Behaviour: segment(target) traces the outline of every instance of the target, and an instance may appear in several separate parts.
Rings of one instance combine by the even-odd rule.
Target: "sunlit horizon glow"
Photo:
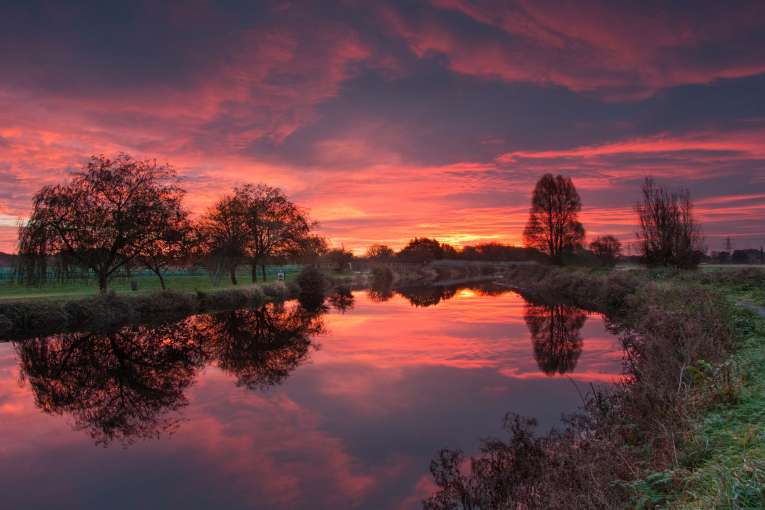
[[[362,252],[374,242],[400,248],[413,236],[428,236],[459,246],[488,242],[520,244],[534,182],[547,171],[571,176],[583,199],[582,219],[590,237],[609,232],[627,243],[635,239],[634,205],[642,178],[651,174],[662,184],[690,189],[709,249],[719,251],[728,235],[736,248],[758,248],[765,243],[765,20],[764,4],[700,2],[690,6],[645,5],[621,6],[588,0],[571,7],[548,2],[433,0],[418,5],[387,0],[370,4],[310,2],[230,3],[225,7],[206,2],[162,6],[143,2],[126,6],[27,3],[0,7],[0,68],[0,251],[16,251],[17,224],[29,215],[33,195],[41,186],[64,180],[93,154],[127,153],[172,164],[183,178],[189,208],[198,215],[236,184],[263,182],[280,187],[316,218],[331,244]]]

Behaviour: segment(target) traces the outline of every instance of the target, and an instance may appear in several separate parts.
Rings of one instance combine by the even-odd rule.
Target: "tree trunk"
[[[266,268],[265,264],[262,264],[261,267],[262,280],[265,282],[267,278],[266,277]]]
[[[258,263],[254,262],[251,265],[251,277],[252,283],[256,283],[257,281],[257,264]]]
[[[107,292],[108,288],[108,275],[104,272],[98,274],[98,279],[99,291],[101,294],[105,294]]]
[[[235,266],[230,269],[230,276],[231,282],[233,285],[237,285],[236,270],[237,269],[236,266]]]
[[[166,289],[165,279],[161,273],[161,271],[157,271],[157,275],[160,281],[161,287],[161,288],[164,292]]]

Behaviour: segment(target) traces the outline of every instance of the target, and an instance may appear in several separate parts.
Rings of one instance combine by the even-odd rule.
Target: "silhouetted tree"
[[[96,274],[100,292],[106,292],[110,277],[118,270],[136,261],[138,257],[163,237],[172,221],[183,214],[181,204],[183,192],[177,184],[175,171],[169,166],[147,161],[138,161],[125,154],[121,154],[112,160],[102,156],[93,156],[82,171],[74,174],[72,179],[64,184],[43,187],[35,196],[33,210],[29,220],[20,230],[19,252],[22,256],[39,257],[61,255]]]
[[[353,253],[343,247],[330,249],[326,254],[325,257],[327,261],[335,271],[342,272],[349,270],[349,265],[354,259]]]
[[[584,228],[578,220],[578,214],[581,209],[581,200],[570,178],[559,175],[546,174],[537,183],[533,192],[529,219],[524,231],[524,241],[526,246],[536,248],[549,255],[555,263],[562,263],[564,254],[571,251],[580,246],[585,234]]]
[[[370,261],[381,263],[389,262],[392,261],[395,255],[395,251],[386,245],[380,244],[374,244],[367,249],[366,256]]]
[[[582,350],[582,339],[579,332],[588,318],[585,312],[577,308],[561,305],[536,305],[528,304],[524,318],[531,334],[534,350],[534,354],[540,369],[547,375],[564,374],[574,370]]]
[[[434,239],[426,238],[414,238],[396,255],[402,262],[418,263],[425,263],[452,257],[456,252],[454,248],[449,245],[441,243]]]
[[[298,253],[305,247],[304,241],[309,237],[310,231],[316,224],[310,220],[306,212],[289,200],[281,189],[262,184],[256,186],[248,185],[235,189],[235,199],[241,202],[245,217],[245,223],[248,229],[247,240],[245,244],[245,254],[251,266],[253,283],[257,280],[257,268],[260,264],[262,280],[266,280],[265,262],[276,256]]]
[[[213,205],[201,219],[199,225],[199,230],[209,266],[213,266],[216,273],[225,271],[229,272],[232,285],[237,283],[236,270],[245,258],[249,235],[249,231],[246,221],[246,213],[243,202],[233,195],[226,195]]]
[[[600,259],[603,264],[610,265],[614,265],[621,253],[621,242],[613,236],[609,235],[596,237],[590,244],[590,249],[592,253]]]
[[[693,207],[689,192],[685,189],[675,192],[671,192],[656,185],[653,179],[647,177],[642,188],[642,200],[636,204],[640,225],[638,236],[642,258],[649,265],[659,265],[683,268],[692,268],[697,266],[702,256],[701,249],[702,240],[700,229],[693,216]]]
[[[143,250],[138,257],[140,263],[153,272],[159,278],[162,290],[166,289],[166,283],[163,273],[171,266],[183,265],[189,261],[199,242],[198,230],[194,229],[188,217],[188,213],[183,209],[179,209],[175,217],[170,218],[161,236]]]

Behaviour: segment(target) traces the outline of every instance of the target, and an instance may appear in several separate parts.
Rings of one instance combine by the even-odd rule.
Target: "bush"
[[[308,309],[315,309],[319,307],[323,304],[324,299],[327,288],[326,281],[323,274],[315,266],[306,266],[297,277],[297,282],[299,286],[300,290],[298,297],[301,304]]]
[[[9,333],[10,333],[13,328],[13,322],[8,318],[4,315],[0,315],[0,337]]]
[[[66,329],[72,329],[77,328],[104,329],[135,320],[138,316],[129,302],[111,293],[106,295],[67,302],[64,306],[67,318]]]
[[[196,301],[192,295],[171,291],[162,291],[146,296],[138,296],[130,298],[130,301],[137,313],[142,318],[146,318],[178,314],[188,314],[196,311],[197,305]]]
[[[13,325],[9,333],[16,335],[52,330],[61,330],[65,328],[67,323],[67,315],[62,307],[59,303],[47,302],[36,302],[30,301],[26,302],[4,303],[0,305],[0,315],[4,315]]]
[[[262,285],[262,292],[269,298],[275,301],[284,301],[288,296],[288,290],[286,284],[282,282],[274,282],[267,285]]]
[[[197,297],[200,303],[201,308],[207,310],[228,310],[263,304],[264,300],[263,294],[260,289],[252,288],[254,289],[234,289],[217,291],[212,293],[197,292]]]

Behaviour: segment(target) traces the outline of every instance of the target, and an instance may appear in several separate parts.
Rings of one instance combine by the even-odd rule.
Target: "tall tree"
[[[266,280],[265,264],[272,257],[300,252],[304,247],[311,230],[316,224],[310,220],[307,213],[289,200],[282,190],[263,184],[254,186],[248,185],[235,189],[235,198],[241,202],[245,217],[245,223],[248,233],[245,248],[246,257],[251,266],[253,282],[257,280],[257,266],[261,267],[262,281]]]
[[[189,261],[198,241],[198,237],[188,217],[188,212],[184,209],[179,209],[176,216],[170,218],[162,235],[142,251],[138,258],[141,264],[150,270],[159,278],[162,290],[166,290],[166,283],[163,273],[171,266],[183,265]]]
[[[524,231],[524,241],[527,247],[533,247],[548,254],[555,263],[561,264],[564,254],[580,246],[585,234],[584,228],[578,220],[578,214],[581,210],[581,199],[571,179],[560,175],[545,174],[537,183],[533,192],[529,219]]]
[[[373,244],[367,249],[366,256],[369,260],[377,262],[387,262],[392,261],[395,255],[394,250],[386,245],[380,244]]]
[[[228,271],[233,285],[237,284],[236,272],[238,267],[245,259],[249,233],[246,222],[246,215],[243,203],[234,195],[226,195],[213,205],[201,219],[199,225],[199,230],[206,257],[209,265],[215,265],[216,271]]]
[[[701,257],[702,238],[700,229],[693,215],[693,205],[688,190],[670,191],[657,185],[653,179],[646,178],[642,188],[642,199],[635,206],[640,222],[640,228],[637,234],[643,259],[648,265],[661,265],[682,268],[692,268],[698,265]]]
[[[112,160],[103,156],[93,156],[82,171],[74,174],[72,179],[64,184],[43,187],[34,197],[34,207],[30,219],[20,230],[19,250],[21,254],[36,257],[60,255],[96,273],[100,292],[106,292],[109,280],[116,271],[132,263],[150,246],[163,236],[169,223],[180,214],[183,191],[178,185],[175,171],[169,166],[150,161],[138,161],[125,154],[121,154]]]

